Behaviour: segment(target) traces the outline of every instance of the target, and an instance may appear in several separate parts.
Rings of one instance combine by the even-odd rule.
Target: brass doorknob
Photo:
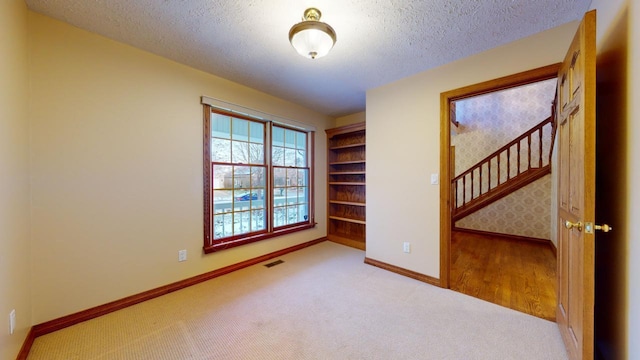
[[[572,229],[574,228],[578,230],[578,231],[582,231],[582,222],[578,221],[577,223],[573,223],[567,220],[566,222],[565,220],[565,227],[568,229]]]
[[[606,233],[612,231],[613,229],[612,227],[607,224],[602,224],[604,225],[594,225],[595,230],[600,230]]]

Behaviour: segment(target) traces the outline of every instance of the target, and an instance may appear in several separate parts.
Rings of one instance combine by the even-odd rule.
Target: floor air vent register
[[[276,260],[276,261],[263,265],[268,268],[284,263],[284,261],[282,260]]]

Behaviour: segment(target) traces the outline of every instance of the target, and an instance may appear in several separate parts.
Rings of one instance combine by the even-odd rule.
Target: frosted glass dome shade
[[[292,45],[300,55],[312,59],[319,58],[326,55],[330,51],[334,45],[336,40],[336,34],[332,27],[325,23],[315,20],[306,20],[293,26],[289,33],[289,39]],[[319,11],[316,10],[318,14],[317,19],[319,19]],[[309,8],[305,13],[306,18]]]

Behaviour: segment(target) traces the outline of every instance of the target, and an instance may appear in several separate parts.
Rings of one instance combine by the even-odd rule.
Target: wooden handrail
[[[455,182],[459,179],[468,174],[473,170],[477,168],[482,164],[487,162],[503,152],[509,150],[512,146],[526,138],[532,133],[538,131],[543,127],[551,122],[552,118],[550,117],[542,122],[536,125],[509,143],[483,159],[479,161],[473,166],[461,174],[455,177],[451,182]]]
[[[465,206],[470,202],[504,183],[508,182],[522,173],[529,170],[543,168],[543,127],[551,125],[551,141],[554,141],[556,128],[555,119],[555,110],[552,109],[552,115],[540,123],[536,125],[483,159],[456,177],[452,181],[452,189],[453,195],[452,207],[454,212],[458,209]],[[536,136],[539,144],[537,160],[537,164],[532,164],[532,136]],[[515,147],[517,172],[512,177],[511,160],[513,147]],[[506,157],[506,179],[501,179],[501,159],[505,153]],[[483,190],[483,169],[487,170],[486,190]],[[551,154],[553,147],[553,142],[549,147],[549,164],[551,159]],[[459,197],[458,191],[460,183],[462,186],[462,198]],[[520,154],[526,146],[526,159]],[[497,180],[492,181],[491,173],[494,172]],[[469,187],[470,196],[467,200],[467,187]],[[467,177],[471,183],[468,185]],[[526,144],[521,143],[526,139]],[[527,163],[522,164],[523,160]]]

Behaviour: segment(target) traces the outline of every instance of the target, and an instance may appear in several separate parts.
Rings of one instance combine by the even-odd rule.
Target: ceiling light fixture
[[[336,41],[336,34],[333,28],[324,22],[320,22],[321,12],[315,8],[309,8],[304,11],[303,21],[294,25],[289,32],[289,40],[292,45],[300,55],[313,59],[319,58],[326,55],[334,45]]]

